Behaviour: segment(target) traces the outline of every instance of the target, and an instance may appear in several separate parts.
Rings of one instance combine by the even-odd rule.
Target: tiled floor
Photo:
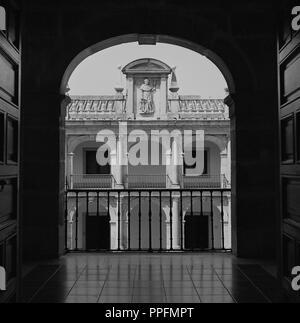
[[[74,254],[66,256],[56,263],[52,263],[39,266],[25,277],[23,284],[23,301],[38,303],[159,303],[260,303],[284,302],[285,300],[274,278],[255,262],[238,260],[233,256],[226,254],[170,254],[160,255],[130,254]]]

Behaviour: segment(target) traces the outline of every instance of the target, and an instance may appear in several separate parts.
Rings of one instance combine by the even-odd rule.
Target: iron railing
[[[66,191],[65,226],[65,245],[66,251],[113,251],[117,252],[126,251],[168,252],[175,251],[179,252],[188,251],[231,251],[231,228],[230,201],[231,191],[227,189],[155,189],[95,190],[71,189]]]

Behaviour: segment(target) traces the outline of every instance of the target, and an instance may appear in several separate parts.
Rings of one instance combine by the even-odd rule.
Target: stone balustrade
[[[169,99],[169,112],[170,116],[177,117],[177,116],[181,119],[189,119],[193,118],[200,119],[219,119],[223,120],[225,119],[229,119],[229,110],[222,99],[203,99],[197,96],[178,96],[177,98]]]
[[[67,108],[66,120],[71,121],[94,120],[117,119],[125,119],[133,117],[127,113],[127,100],[125,96],[121,95],[116,95],[114,96],[90,97],[71,97],[72,100],[70,104]],[[167,118],[172,119],[190,119],[213,120],[229,120],[229,115],[228,108],[222,99],[203,99],[198,96],[178,96],[174,98],[169,97],[168,101]]]
[[[68,120],[90,120],[109,119],[115,116],[126,115],[126,98],[122,95],[120,96],[91,97],[72,97],[72,103],[67,107],[67,111],[66,118]]]

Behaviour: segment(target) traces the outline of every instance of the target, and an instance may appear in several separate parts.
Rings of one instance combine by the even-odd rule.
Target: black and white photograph
[[[204,304],[258,304],[300,303],[300,0],[294,0],[196,0],[0,0],[0,305],[4,310],[4,304],[97,304],[99,321],[128,319],[132,321],[166,319],[195,320]]]

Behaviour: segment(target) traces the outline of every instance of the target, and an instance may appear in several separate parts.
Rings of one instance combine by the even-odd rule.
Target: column
[[[231,224],[232,226],[231,217],[231,195],[229,194],[226,195],[228,200],[227,212],[228,222],[226,227],[225,228],[225,248],[226,248],[230,249],[232,246],[232,239]]]
[[[229,168],[228,161],[228,156],[227,151],[222,151],[220,155],[221,163],[220,176],[221,174],[221,187],[224,188],[224,176],[226,176],[227,181],[228,179],[228,166]]]
[[[180,215],[179,208],[179,197],[174,197],[173,200],[173,206],[172,210],[173,214],[172,224],[173,236],[173,249],[178,250],[180,249],[180,218],[179,213]]]
[[[167,89],[168,88],[167,81],[167,76],[166,78],[165,76],[161,78],[161,83],[160,90],[161,94],[160,101],[160,115],[161,119],[166,119],[167,117],[167,100],[168,96]]]
[[[120,137],[119,139],[118,137],[117,142],[116,159],[115,172],[116,188],[123,188],[121,187],[122,183],[122,168],[120,164],[120,156],[122,148],[121,146]]]
[[[170,149],[166,151],[166,168],[167,184],[167,188],[171,188],[173,183],[172,172],[172,153],[171,149]]]
[[[231,140],[229,140],[228,145],[227,152],[228,150],[228,171],[227,176],[228,174],[227,180],[228,178],[229,183],[231,183]]]
[[[74,183],[74,177],[73,179],[74,171],[74,158],[75,154],[72,152],[68,154],[68,172],[67,174],[69,178],[69,184],[71,189],[73,189]]]
[[[129,76],[127,79],[127,101],[126,105],[127,109],[127,116],[131,118],[135,117],[134,116],[134,81],[132,76]]]
[[[169,100],[170,109],[169,113],[171,113],[173,118],[175,117],[178,118],[180,110],[179,97],[178,93],[169,92],[169,96],[170,102]]]
[[[120,171],[122,188],[124,188],[127,183],[128,173],[128,157],[129,159],[128,152],[128,136],[127,123],[120,122],[119,127],[119,132],[118,149],[119,153],[118,157],[119,167]]]
[[[116,167],[116,184],[118,189],[124,189],[123,171],[124,151],[124,139],[122,135],[118,135],[120,136],[117,139],[117,149],[116,156],[117,154]]]
[[[114,150],[112,150],[110,154],[111,168],[111,173],[113,177],[114,181],[113,182],[113,187],[114,189],[117,183],[118,185],[118,180],[119,176],[118,171],[119,171],[118,167],[117,158],[117,153],[116,149]],[[116,180],[116,184],[115,182]]]
[[[179,171],[178,169],[180,180],[180,187],[183,188],[184,188],[184,164],[185,158],[185,154],[183,151],[180,153],[181,163],[179,166]]]
[[[175,185],[178,189],[180,186],[180,184],[179,171],[181,167],[183,161],[182,158],[183,153],[182,151],[182,147],[180,147],[180,145],[178,141],[180,139],[174,138],[172,145],[172,154],[171,173],[171,178],[173,186]]]
[[[117,225],[118,227],[117,218],[117,204],[115,203],[113,203],[113,199],[115,199],[117,195],[113,194],[115,195],[111,195],[110,204],[111,219],[110,221],[111,239],[110,238],[111,244],[111,249],[113,250],[117,250],[118,248],[118,240]],[[114,196],[114,198],[112,197]]]

